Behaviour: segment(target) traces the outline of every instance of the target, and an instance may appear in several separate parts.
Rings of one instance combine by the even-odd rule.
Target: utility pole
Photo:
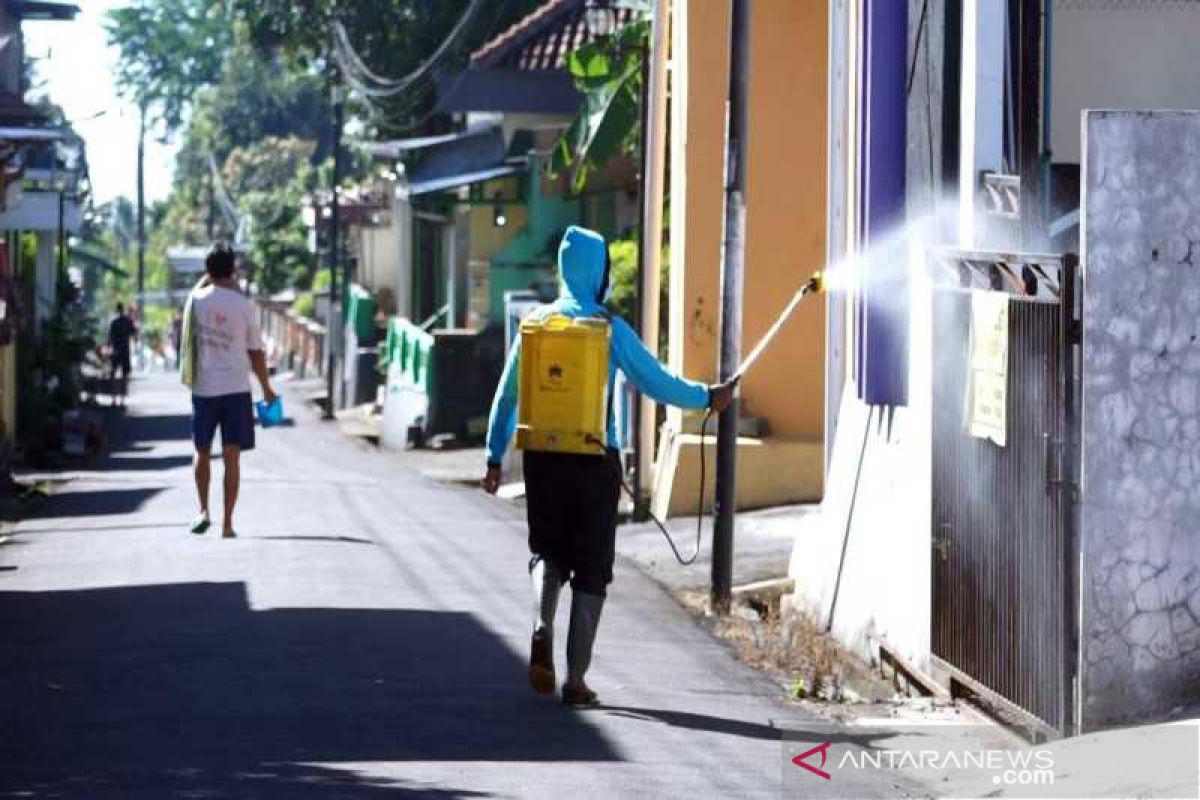
[[[747,119],[746,108],[748,96],[750,0],[731,0],[732,11],[725,170],[725,209],[723,255],[721,265],[722,301],[720,315],[720,350],[719,375],[722,382],[729,380],[738,370],[741,354],[743,266],[744,255]],[[719,417],[717,452],[715,504],[715,521],[712,550],[711,604],[715,613],[726,614],[731,604],[736,493],[736,467],[739,399],[735,399]]]
[[[333,108],[331,137],[333,160],[333,173],[331,178],[329,232],[329,249],[330,293],[326,323],[326,339],[327,361],[326,371],[327,397],[324,419],[334,419],[337,342],[341,342],[344,335],[344,326],[340,326],[341,316],[337,311],[340,294],[338,290],[339,282],[340,249],[339,234],[340,211],[338,194],[341,177],[341,141],[344,118],[344,108],[341,83],[334,51],[336,46],[334,26],[338,18],[335,10],[331,15],[329,26],[328,57],[328,78],[330,97]],[[321,225],[319,213],[317,225]],[[336,327],[342,327],[343,331],[337,331]]]
[[[142,325],[144,321],[145,261],[145,139],[146,129],[146,104],[144,100],[139,106],[139,131],[137,157],[137,301],[138,325]]]

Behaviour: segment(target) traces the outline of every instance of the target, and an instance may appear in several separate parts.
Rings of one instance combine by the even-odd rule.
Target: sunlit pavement
[[[0,553],[15,570],[0,571],[0,796],[51,797],[572,797],[779,797],[782,756],[776,727],[806,724],[767,680],[736,662],[648,579],[620,565],[591,677],[607,706],[573,713],[528,691],[524,675],[529,607],[525,574],[527,555],[520,511],[471,489],[434,484],[405,467],[404,456],[381,453],[344,439],[293,396],[286,398],[295,425],[258,432],[259,448],[245,455],[237,540],[221,540],[215,529],[198,538],[185,529],[194,512],[187,395],[171,375],[137,380],[128,414],[112,437],[110,458],[95,471],[73,472],[35,516],[8,530],[15,541]],[[214,507],[219,508],[219,462],[214,465]]]

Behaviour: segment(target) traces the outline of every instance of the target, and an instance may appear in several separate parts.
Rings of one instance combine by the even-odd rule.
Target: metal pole
[[[64,276],[66,269],[66,251],[65,246],[66,238],[64,234],[65,228],[65,190],[60,187],[58,194],[57,223],[57,276],[56,280],[61,280]]]
[[[666,65],[670,21],[668,0],[655,0],[650,36],[649,67],[647,71],[645,125],[643,129],[644,146],[642,227],[640,287],[640,333],[647,348],[656,355],[659,351],[660,273],[663,230],[663,213],[667,119]],[[652,399],[643,394],[639,397],[638,438],[639,442],[637,473],[638,504],[644,504],[651,492],[651,474],[655,448],[656,406]]]
[[[720,322],[721,333],[719,374],[722,381],[727,380],[736,373],[739,365],[742,333],[742,300],[745,216],[747,115],[746,106],[748,97],[750,0],[731,0],[732,10],[729,86],[727,110],[727,145],[725,169],[725,210],[723,254],[721,269],[722,296]],[[735,399],[719,418],[717,450],[714,533],[713,537],[711,601],[714,612],[725,613],[729,610],[732,594],[733,552],[736,496],[736,457],[739,401]]]
[[[331,180],[329,247],[328,261],[330,274],[330,293],[326,318],[326,339],[327,361],[326,370],[327,400],[323,416],[327,420],[334,418],[335,396],[336,350],[335,344],[344,333],[335,332],[340,316],[336,312],[338,298],[339,248],[339,215],[338,186],[340,182],[340,149],[343,109],[340,96],[340,82],[334,55],[334,37],[333,26],[335,16],[330,19],[328,51],[329,87],[333,110],[331,138],[333,155],[333,174]],[[320,225],[321,216],[318,210],[317,224]]]
[[[341,275],[337,282],[341,329],[340,334],[342,345],[340,353],[344,361],[347,357],[345,327],[346,301],[349,296],[351,273],[351,260],[343,257],[340,233],[340,183],[343,176],[342,151],[342,138],[344,126],[344,93],[340,82],[335,84],[334,111],[333,162],[333,192],[331,202],[331,247],[334,259],[333,263],[335,270],[340,266]]]
[[[144,317],[145,249],[145,191],[144,178],[146,115],[146,106],[144,101],[140,106],[138,149],[137,154],[137,298],[138,324],[142,324]]]
[[[632,407],[633,473],[633,483],[635,490],[633,515],[634,521],[646,521],[649,506],[642,492],[642,453],[646,445],[641,435],[643,410],[639,392]],[[642,60],[641,77],[642,83],[640,95],[641,125],[639,140],[639,171],[637,184],[639,188],[641,207],[645,208],[647,201],[645,178],[647,165],[647,133],[649,125],[649,47],[644,44],[639,48]],[[644,336],[644,304],[641,297],[645,283],[643,275],[645,268],[646,231],[641,229],[638,238],[638,267],[637,278],[638,296],[635,308],[635,325],[639,336]]]

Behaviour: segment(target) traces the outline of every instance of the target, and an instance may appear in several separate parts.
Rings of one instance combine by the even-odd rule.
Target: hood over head
[[[574,300],[586,309],[598,307],[607,297],[609,286],[609,260],[607,247],[603,236],[592,230],[572,225],[565,232],[558,251],[558,265],[560,281],[560,298]]]

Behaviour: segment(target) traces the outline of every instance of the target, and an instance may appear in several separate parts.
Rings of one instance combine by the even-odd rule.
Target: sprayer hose
[[[654,523],[665,539],[676,561],[683,566],[689,566],[695,563],[700,553],[701,549],[706,479],[706,457],[705,444],[707,437],[707,429],[713,413],[709,408],[703,417],[700,440],[700,480],[697,510],[695,545],[692,554],[685,559],[664,523],[652,513],[648,513],[649,519]],[[638,500],[638,496],[625,480],[618,460],[614,465],[621,487],[636,504]],[[592,444],[603,446],[600,442],[592,440]]]

